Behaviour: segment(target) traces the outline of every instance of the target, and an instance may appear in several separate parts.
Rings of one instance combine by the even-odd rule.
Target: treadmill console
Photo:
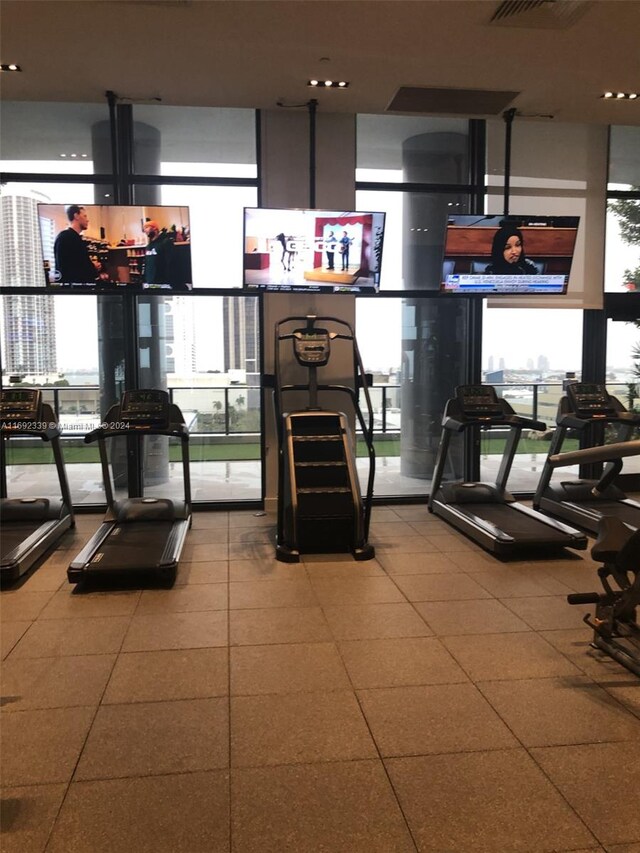
[[[19,424],[30,423],[35,424],[41,421],[42,396],[40,390],[34,389],[21,388],[19,389],[2,390],[0,397],[0,418],[3,428],[12,428]]]
[[[616,409],[609,394],[603,384],[589,383],[569,383],[566,389],[566,393],[573,411],[578,417],[595,418],[606,418],[616,413]]]
[[[463,385],[456,388],[456,396],[463,413],[468,417],[476,418],[479,417],[495,417],[503,414],[503,409],[497,396],[495,389],[489,385]]]
[[[152,390],[133,390],[124,392],[120,406],[120,418],[122,422],[133,427],[145,427],[169,424],[169,396],[167,391],[154,389]]]
[[[310,329],[298,329],[293,332],[294,354],[298,362],[303,366],[324,366],[328,363],[330,355],[330,337],[329,333],[326,329],[316,328]]]

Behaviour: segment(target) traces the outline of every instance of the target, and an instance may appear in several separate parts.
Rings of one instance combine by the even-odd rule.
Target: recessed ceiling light
[[[320,81],[314,78],[307,81],[307,85],[311,87],[316,87],[321,86],[325,88],[336,88],[345,89],[350,85],[349,82],[343,80],[341,81],[328,80]]]
[[[639,93],[633,92],[616,92],[608,91],[603,93],[600,97],[605,99],[628,100],[632,100],[637,99]]]
[[[13,71],[16,72],[21,72],[22,70],[20,66],[11,62],[10,64],[0,64],[0,71],[5,72]]]

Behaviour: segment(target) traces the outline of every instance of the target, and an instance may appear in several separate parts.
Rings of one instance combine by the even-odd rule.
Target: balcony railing
[[[187,387],[168,388],[171,401],[179,406],[189,421],[188,425],[192,436],[258,436],[260,432],[260,385],[205,386],[195,385]],[[96,385],[75,385],[71,386],[40,386],[45,401],[51,404],[57,418],[63,425],[63,438],[82,437],[100,423],[100,388]],[[551,429],[554,425],[558,404],[563,392],[564,382],[540,382],[532,383],[506,383],[494,384],[499,396],[507,400],[518,414],[547,423]],[[374,433],[381,435],[396,435],[400,433],[402,412],[401,399],[401,386],[397,384],[373,384],[370,389],[374,412]],[[640,383],[611,383],[606,387],[628,408],[639,406]]]

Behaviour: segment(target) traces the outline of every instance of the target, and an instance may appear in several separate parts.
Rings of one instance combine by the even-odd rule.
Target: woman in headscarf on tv
[[[507,223],[497,230],[493,238],[490,264],[485,269],[485,274],[512,275],[529,275],[538,274],[538,270],[535,264],[526,258],[522,232],[512,224]]]

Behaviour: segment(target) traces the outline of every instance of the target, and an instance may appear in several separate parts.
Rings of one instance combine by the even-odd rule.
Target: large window
[[[138,358],[141,383],[167,389],[174,403],[181,409],[189,430],[192,488],[194,501],[222,501],[260,500],[262,495],[261,467],[260,346],[256,297],[176,296],[172,297],[141,297],[138,302],[139,330]],[[144,475],[149,494],[179,497],[183,489],[180,447],[164,440],[156,440],[143,457]]]
[[[640,127],[611,127],[608,195],[605,288],[606,292],[619,292],[640,293],[640,154]]]
[[[3,104],[2,167],[7,179],[2,188],[2,385],[28,384],[41,387],[61,420],[73,501],[79,505],[104,501],[96,447],[83,445],[84,434],[95,426],[127,386],[166,388],[184,413],[190,430],[193,496],[196,502],[258,500],[262,499],[259,312],[257,298],[189,294],[177,296],[112,294],[59,295],[30,293],[30,289],[45,289],[44,260],[56,234],[40,234],[37,203],[112,204],[117,190],[122,202],[190,208],[193,285],[201,290],[241,288],[243,208],[257,203],[257,169],[254,111],[117,106],[117,121],[125,125],[132,117],[133,150],[124,150],[126,134],[113,134],[121,146],[120,162],[133,162],[134,174],[112,175],[111,130],[107,106]],[[119,497],[135,488],[138,466],[147,492],[182,494],[179,449],[161,440],[139,447],[139,466],[130,464],[122,447],[115,446],[111,455],[112,474]],[[54,471],[51,462],[22,443],[8,457],[10,489],[41,489]]]
[[[84,444],[84,435],[99,425],[103,406],[99,367],[100,323],[101,310],[98,297],[86,295],[4,295],[0,299],[0,314],[3,322],[2,387],[41,387],[44,401],[51,405],[62,428],[62,447],[72,498],[75,505],[103,503],[104,495],[97,446]],[[60,492],[50,445],[38,439],[21,438],[10,440],[7,445],[7,486],[10,497],[53,495]],[[123,335],[117,322],[111,324],[111,336]]]
[[[441,268],[444,231],[448,214],[468,212],[469,190],[468,121],[458,119],[430,119],[358,115],[357,129],[356,208],[364,210],[377,210],[386,212],[385,244],[381,274],[381,290],[438,290]]]
[[[112,171],[110,143],[109,116],[107,104],[91,104],[24,102],[0,102],[1,134],[1,144],[0,168],[3,172],[62,175],[67,174],[81,174],[108,173]]]
[[[191,261],[194,288],[241,288],[243,279],[242,271],[243,255],[243,207],[257,205],[257,191],[256,187],[200,186],[173,184],[164,184],[157,187],[135,186],[135,200],[141,197],[146,205],[152,202],[148,195],[152,189],[158,204],[185,206],[189,208]]]
[[[372,396],[375,412],[375,439],[377,458],[375,497],[426,495],[429,491],[439,440],[442,411],[455,386],[464,380],[468,355],[468,301],[438,298],[445,227],[449,214],[467,212],[478,187],[470,183],[469,124],[466,120],[375,116],[357,116],[357,209],[386,211],[387,216],[380,289],[385,298],[357,300],[356,327],[365,367],[374,377]]]

